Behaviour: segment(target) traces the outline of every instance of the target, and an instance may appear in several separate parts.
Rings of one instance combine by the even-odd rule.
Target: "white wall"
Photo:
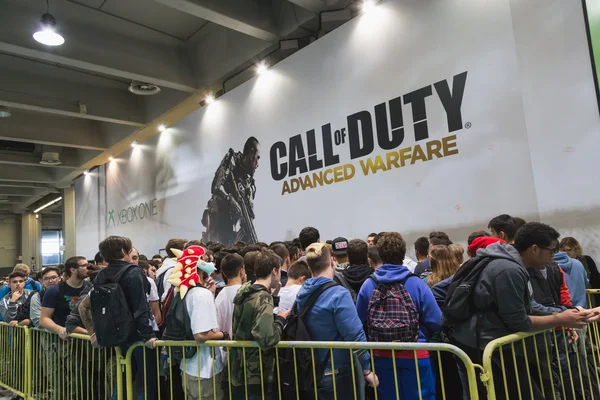
[[[362,237],[372,231],[399,230],[411,241],[432,230],[446,230],[455,241],[464,242],[470,232],[484,228],[491,217],[503,213],[549,222],[564,234],[574,234],[594,257],[600,256],[599,190],[596,181],[600,125],[580,0],[529,1],[525,0],[447,0],[441,1],[387,0],[371,13],[357,18],[271,68],[268,75],[252,79],[106,167],[77,181],[77,252],[91,256],[106,233],[130,236],[142,252],[153,253],[171,237],[200,238],[203,228],[199,220],[209,198],[214,171],[229,148],[240,151],[249,135],[258,137],[263,155],[256,173],[255,226],[260,239],[266,241],[294,238],[303,226],[315,225],[326,239],[337,236]],[[282,196],[282,182],[271,178],[269,153],[273,143],[301,134],[311,129],[316,129],[318,154],[322,156],[320,127],[329,122],[334,130],[347,126],[346,116],[365,109],[374,116],[374,106],[446,78],[452,86],[452,76],[468,71],[461,111],[464,125],[468,122],[471,128],[449,132],[446,115],[434,88],[426,103],[430,141],[456,134],[459,154],[367,176],[361,174],[359,161],[388,152],[377,147],[368,157],[351,160],[347,145],[334,146],[342,164],[353,163],[358,174],[351,180]],[[137,205],[156,199],[156,215],[129,223],[106,225],[109,211]],[[401,147],[423,145],[427,140],[415,141],[410,103],[403,106],[405,137]]]

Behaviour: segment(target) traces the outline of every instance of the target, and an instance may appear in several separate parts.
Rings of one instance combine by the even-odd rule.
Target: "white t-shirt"
[[[418,264],[417,262],[408,257],[405,257],[403,261],[403,265],[407,267],[411,273],[414,273],[414,271],[416,267]]]
[[[150,285],[150,292],[151,293],[147,294],[147,298],[148,302],[156,301],[160,301],[158,294],[158,292],[156,284],[151,278],[147,277],[148,280]],[[159,328],[155,320],[154,316],[152,316],[151,321],[150,323],[153,328],[154,331],[159,331]]]
[[[233,300],[241,286],[241,284],[239,285],[227,286],[222,289],[216,298],[215,305],[216,303],[217,322],[220,330],[228,333],[233,338],[232,327],[232,318],[234,306]]]
[[[280,300],[279,301],[279,308],[282,309],[288,309],[286,310],[292,309],[293,305],[296,300],[297,295],[302,285],[289,285],[280,289],[279,296]]]
[[[186,305],[190,319],[192,334],[207,332],[213,330],[218,330],[216,308],[213,295],[209,290],[202,288],[196,288],[188,291],[185,297]],[[181,360],[180,369],[190,375],[204,379],[208,379],[223,371],[223,365],[220,348],[215,348],[214,371],[213,366],[212,349],[209,347],[199,347],[197,352],[191,359]],[[197,360],[200,354],[200,361]]]
[[[160,300],[163,301],[165,300],[170,287],[173,286],[167,282],[173,272],[174,266],[176,265],[176,261],[170,258],[166,258],[163,262],[162,266],[157,272],[157,277],[163,280],[163,285],[164,291],[162,295]]]

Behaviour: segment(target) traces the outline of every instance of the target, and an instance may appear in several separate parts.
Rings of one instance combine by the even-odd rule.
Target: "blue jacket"
[[[443,310],[448,290],[453,278],[453,274],[452,276],[444,280],[443,280],[431,287],[431,290],[438,305],[441,310]]]
[[[554,259],[564,271],[566,279],[566,283],[570,294],[573,306],[587,307],[586,291],[589,281],[584,266],[580,261],[571,258],[564,252],[559,252],[554,255]]]
[[[347,289],[341,286],[336,286],[328,289],[321,295],[304,319],[305,324],[312,340],[320,341],[366,342],[366,337],[359,319],[351,296]],[[325,277],[315,277],[305,281],[298,293],[296,301],[297,312],[303,307],[312,293],[325,284],[333,281]],[[332,351],[336,369],[350,365],[349,351],[340,349]],[[370,369],[369,355],[367,351],[358,351],[354,352],[359,358],[364,370]],[[320,348],[317,352],[320,360],[323,361],[326,357],[328,350]],[[331,370],[331,362],[329,359],[325,370]]]
[[[430,289],[422,279],[417,276],[410,276],[411,272],[404,266],[386,264],[375,270],[375,276],[380,283],[385,283],[402,282],[412,298],[419,313],[419,320],[420,326],[418,338],[418,342],[427,342],[432,333],[439,331],[442,326],[442,313]],[[367,279],[361,288],[358,296],[356,305],[359,317],[363,324],[366,322],[367,310],[372,293],[376,285],[373,279]]]
[[[42,290],[42,287],[40,283],[36,281],[31,278],[27,278],[26,285],[25,283],[24,289],[32,291],[35,290],[39,292],[43,291]],[[7,284],[0,289],[0,299],[3,299],[9,292],[10,294],[10,286]],[[2,317],[0,314],[0,321],[2,321]]]

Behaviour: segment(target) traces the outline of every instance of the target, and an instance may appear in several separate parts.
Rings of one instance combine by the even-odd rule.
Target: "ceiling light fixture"
[[[110,156],[109,156],[108,160],[110,161],[114,161],[115,159],[113,155],[112,155]]]
[[[207,95],[206,99],[205,100],[207,104],[209,104],[214,103],[216,99],[214,94],[210,93],[212,94]]]
[[[59,197],[55,199],[40,207],[35,210],[34,209],[34,213],[37,213],[42,210],[56,203],[61,200],[62,200],[62,197]]]
[[[10,111],[7,107],[3,106],[0,106],[0,118],[7,118],[11,116],[12,115]]]
[[[84,172],[84,175],[87,176],[90,174],[89,170],[86,169]]]
[[[163,132],[165,131],[167,127],[166,128],[166,124],[161,124],[158,126],[158,130],[159,132]]]
[[[65,43],[65,39],[60,34],[56,32],[55,25],[56,25],[56,21],[53,15],[49,13],[49,0],[47,0],[47,11],[42,15],[41,20],[42,28],[33,34],[33,38],[38,42],[45,45],[50,46],[59,46]]]
[[[376,3],[375,0],[364,0],[362,4],[362,9],[363,13],[366,13],[372,10],[376,7]]]
[[[138,141],[136,140],[134,140],[131,145],[132,148],[136,148],[138,145]]]
[[[257,65],[256,70],[257,74],[260,75],[267,71],[268,69],[268,68],[267,64],[263,61]]]

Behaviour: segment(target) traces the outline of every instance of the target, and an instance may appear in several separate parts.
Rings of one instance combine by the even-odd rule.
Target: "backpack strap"
[[[298,316],[302,320],[304,317],[313,306],[316,301],[317,301],[321,294],[330,288],[339,285],[334,282],[330,282],[323,285],[312,294],[309,298],[304,306],[301,310]]]
[[[379,281],[375,276],[375,273],[373,273],[368,277],[373,280],[376,286],[379,285],[380,282]]]

